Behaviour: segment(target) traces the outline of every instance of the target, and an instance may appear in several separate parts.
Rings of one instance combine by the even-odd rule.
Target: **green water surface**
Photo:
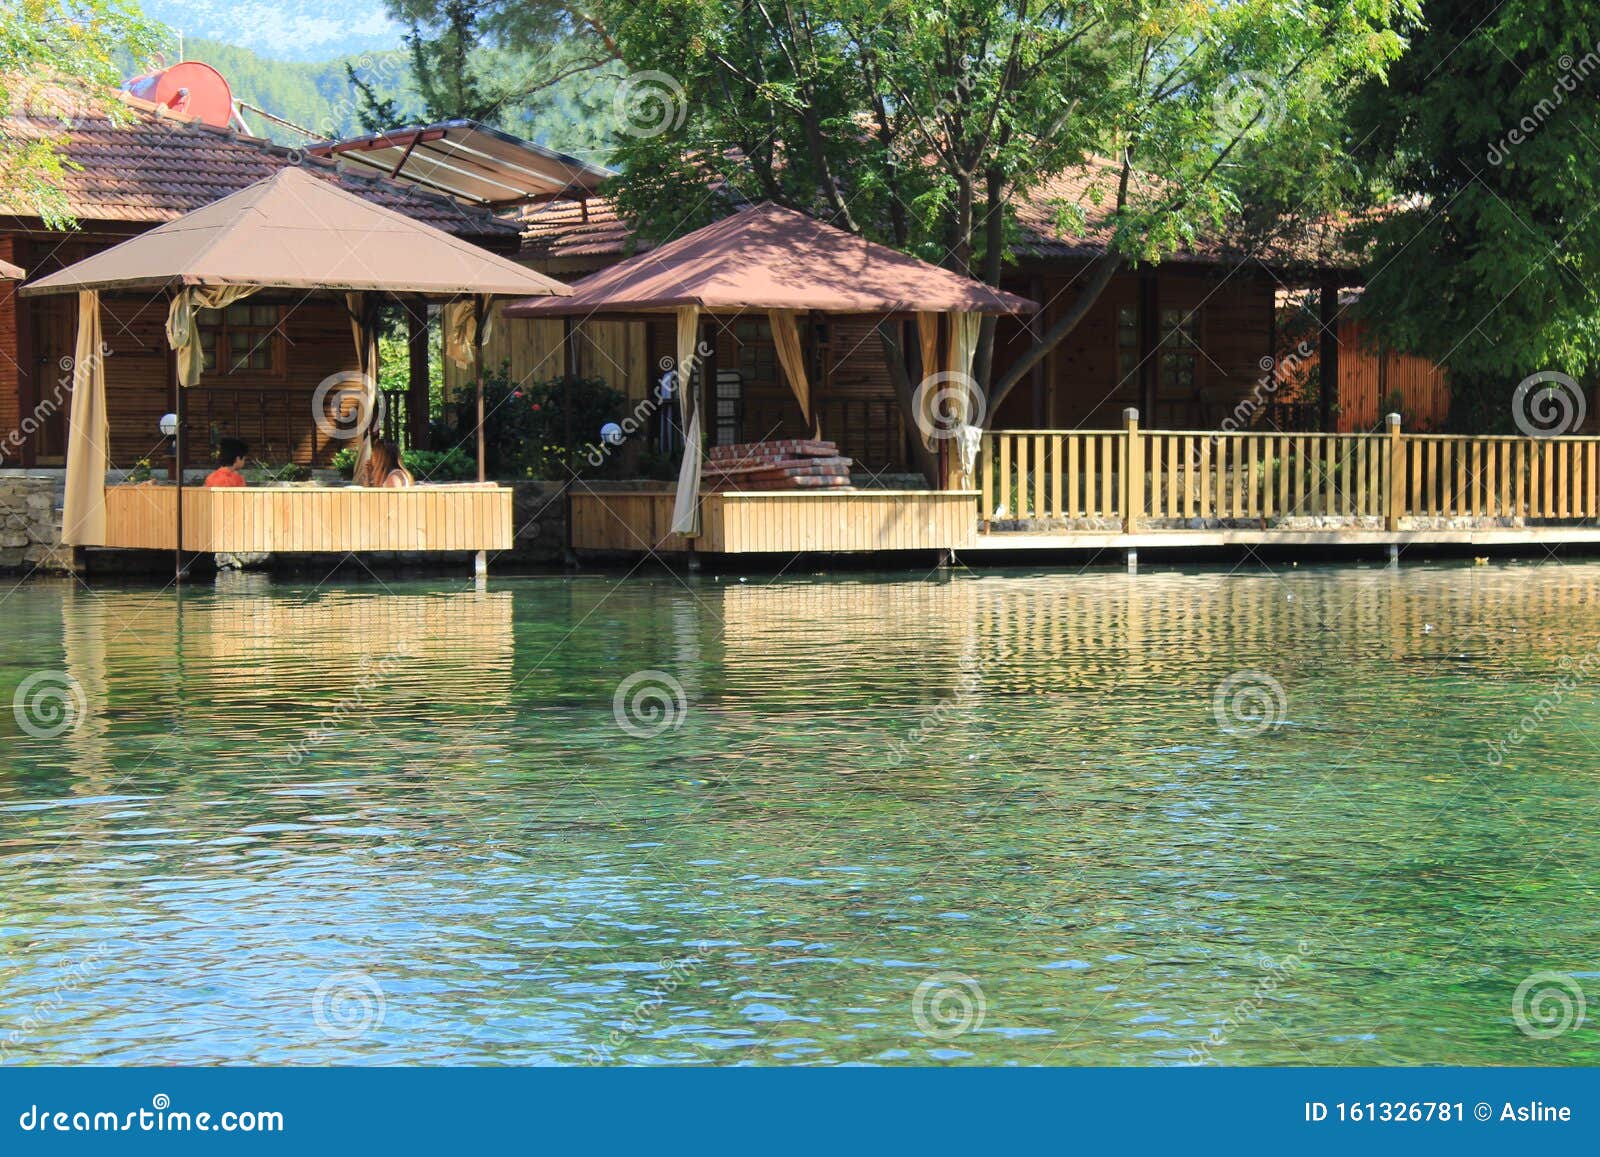
[[[1599,999],[1600,564],[1525,564],[905,576],[599,577],[317,585],[245,576],[185,592],[24,583],[0,605],[0,1063],[179,1063],[1600,1064],[1600,1037],[1580,1006]]]

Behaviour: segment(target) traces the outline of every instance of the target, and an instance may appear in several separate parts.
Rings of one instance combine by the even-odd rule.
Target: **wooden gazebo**
[[[63,541],[72,546],[173,549],[181,576],[183,551],[269,552],[395,550],[487,551],[511,546],[511,492],[484,486],[481,375],[478,399],[478,488],[422,486],[396,490],[339,489],[213,491],[183,487],[180,467],[186,460],[183,396],[203,372],[200,311],[224,308],[264,289],[338,297],[348,307],[355,350],[355,382],[335,384],[361,395],[353,436],[363,458],[375,431],[377,311],[383,297],[446,305],[446,353],[459,362],[475,358],[486,304],[491,297],[568,294],[564,285],[395,211],[380,206],[296,168],[291,168],[24,287],[23,294],[79,294],[79,317],[68,444]],[[175,396],[177,487],[106,487],[107,451],[106,384],[98,297],[103,291],[151,293],[165,298]]]
[[[569,296],[513,302],[503,311],[510,317],[629,318],[666,315],[676,318],[675,391],[684,433],[683,461],[673,495],[574,495],[573,547],[635,551],[783,552],[804,550],[949,549],[964,541],[972,523],[973,495],[961,489],[972,467],[958,447],[977,444],[969,406],[977,400],[969,378],[981,315],[1033,313],[1036,303],[838,229],[808,215],[763,203],[576,282]],[[703,322],[749,314],[764,316],[770,321],[778,363],[814,436],[828,435],[818,428],[798,322],[805,315],[865,315],[917,322],[925,387],[942,379],[966,380],[970,387],[939,391],[941,431],[917,422],[923,438],[944,438],[953,446],[943,490],[700,495],[707,390],[700,386],[698,343]]]

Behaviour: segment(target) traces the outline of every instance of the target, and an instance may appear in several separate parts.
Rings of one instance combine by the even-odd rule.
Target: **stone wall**
[[[72,570],[72,551],[60,546],[60,523],[65,475],[59,471],[0,470],[0,572],[23,573],[36,570],[54,573],[66,573]]]

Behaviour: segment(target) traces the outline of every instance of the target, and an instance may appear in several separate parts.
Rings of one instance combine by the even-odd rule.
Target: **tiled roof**
[[[1013,258],[1091,258],[1103,253],[1113,234],[1109,218],[1115,203],[1119,166],[1111,160],[1091,159],[1088,163],[1044,181],[1021,200],[1016,209],[1017,232],[1010,251]],[[517,217],[523,235],[522,259],[533,261],[567,258],[591,259],[597,267],[629,253],[632,231],[609,198],[597,196],[588,200],[587,221],[577,201],[559,201],[525,207]],[[1166,260],[1202,264],[1228,263],[1255,255],[1269,264],[1350,267],[1360,263],[1340,242],[1341,225],[1324,221],[1307,227],[1301,235],[1263,243],[1238,235],[1217,235],[1173,254]],[[1063,227],[1063,207],[1079,207],[1085,217],[1080,225]]]
[[[498,241],[515,235],[517,227],[486,212],[441,196],[410,189],[387,180],[340,174],[334,164],[272,143],[174,114],[158,112],[145,102],[127,98],[128,115],[118,124],[101,110],[93,108],[65,123],[9,116],[0,121],[0,132],[23,139],[64,138],[68,168],[61,182],[68,212],[82,221],[166,222],[221,198],[285,168],[297,166],[369,200],[459,236]],[[32,217],[32,206],[8,202],[0,189],[0,213]]]
[[[529,204],[520,208],[510,219],[516,222],[522,233],[521,260],[532,262],[569,259],[618,257],[629,253],[633,230],[622,220],[611,198],[596,196],[587,199],[587,205],[574,199]],[[640,244],[640,250],[649,248],[649,244]]]

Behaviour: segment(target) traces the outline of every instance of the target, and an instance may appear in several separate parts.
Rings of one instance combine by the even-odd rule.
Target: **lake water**
[[[319,587],[247,576],[184,593],[27,583],[4,595],[0,681],[0,1063],[1599,1064],[1600,1042],[1583,992],[1600,1007],[1600,729],[1600,564],[1524,564],[876,576],[558,578]]]

